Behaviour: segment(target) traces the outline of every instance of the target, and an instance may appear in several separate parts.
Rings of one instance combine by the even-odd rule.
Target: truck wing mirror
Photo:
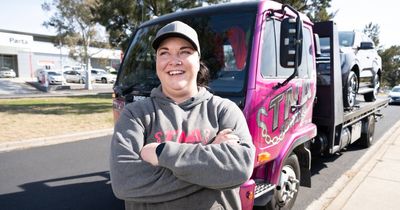
[[[298,67],[301,63],[302,53],[302,26],[301,21],[299,17],[295,18],[286,18],[282,21],[281,25],[280,52],[280,63],[282,67],[289,68],[294,68]]]
[[[281,23],[280,38],[280,63],[282,67],[289,68],[294,68],[293,73],[283,82],[276,85],[273,89],[277,89],[284,86],[297,75],[298,67],[301,63],[302,56],[303,34],[302,20],[301,20],[299,12],[290,6],[286,4],[282,6],[282,13],[285,14],[285,9],[286,7],[291,10],[296,14],[297,18],[290,17],[284,18]]]

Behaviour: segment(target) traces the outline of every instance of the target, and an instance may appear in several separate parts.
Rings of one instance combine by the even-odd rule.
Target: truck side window
[[[285,68],[279,65],[278,59],[279,51],[280,36],[276,35],[280,33],[280,26],[281,22],[275,19],[271,19],[266,21],[263,27],[262,46],[261,73],[264,78],[286,78],[292,74],[294,69],[292,68]],[[311,78],[311,73],[314,67],[313,62],[313,52],[311,31],[307,28],[303,28],[303,38],[304,42],[303,45],[302,62],[298,69],[298,78]]]
[[[267,20],[263,26],[262,44],[261,49],[262,54],[261,55],[261,66],[260,64],[261,75],[265,78],[276,77],[277,75],[277,59],[275,31],[275,26],[274,26],[276,21],[273,19],[269,19],[271,20]]]
[[[309,28],[303,28],[303,62],[307,65],[300,65],[305,67],[303,68],[299,68],[299,74],[300,78],[311,78],[311,76],[312,72],[316,72],[314,71],[314,67],[315,69],[313,59],[314,49],[312,43],[312,34]]]

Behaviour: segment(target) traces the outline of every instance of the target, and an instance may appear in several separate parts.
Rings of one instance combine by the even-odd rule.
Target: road
[[[64,209],[83,210],[93,209],[100,210],[112,210],[123,209],[123,203],[115,198],[112,193],[109,180],[108,165],[109,148],[110,136],[93,139],[83,141],[29,149],[4,153],[0,153],[0,209],[9,210],[18,210],[25,209],[34,210],[38,209],[43,210]]]
[[[71,209],[78,210],[95,209],[102,210],[123,209],[123,203],[113,196],[109,182],[108,163],[110,136],[76,142],[3,153],[0,153],[0,203],[1,209],[9,210],[30,209]],[[366,150],[352,145],[345,153],[329,158],[322,158],[313,160],[312,171],[312,188],[301,188],[299,196],[294,208],[295,210],[305,209],[312,201],[317,199],[327,189],[347,170],[351,168],[358,158],[364,154]],[[400,115],[394,114],[400,112],[400,106],[390,106],[382,111],[386,117],[377,123],[375,140],[379,139],[392,125],[400,119]]]

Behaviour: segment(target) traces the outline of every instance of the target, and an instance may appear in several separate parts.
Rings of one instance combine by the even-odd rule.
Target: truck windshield
[[[160,84],[156,75],[155,56],[155,51],[152,49],[151,44],[158,29],[167,23],[174,20],[179,20],[186,23],[194,28],[198,32],[201,50],[201,59],[210,70],[210,81],[208,85],[212,92],[219,95],[232,96],[239,95],[244,92],[246,74],[248,66],[248,59],[251,46],[252,29],[254,28],[256,10],[251,12],[237,12],[199,15],[187,17],[186,16],[175,18],[171,20],[155,21],[157,24],[147,25],[138,29],[125,56],[115,87],[119,87],[123,95],[134,93],[140,95],[148,95],[152,89]]]

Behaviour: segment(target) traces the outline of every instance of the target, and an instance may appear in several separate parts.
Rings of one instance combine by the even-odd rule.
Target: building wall
[[[42,41],[35,41],[34,36],[40,36],[42,37],[46,35],[39,35],[15,32],[4,32],[0,28],[0,67],[5,66],[12,68],[17,73],[17,77],[26,78],[36,78],[36,71],[39,69],[49,67],[61,71],[63,66],[74,66],[81,65],[81,62],[73,59],[69,56],[69,49],[66,47],[61,47],[61,49],[50,42]],[[91,55],[93,63],[92,67],[100,68],[104,68],[107,66],[115,66],[119,65],[121,52],[120,50],[105,49],[89,48],[89,54]],[[50,40],[51,36],[48,36],[48,40]]]
[[[17,68],[17,72],[18,77],[25,78],[31,78],[33,75],[33,70],[31,67],[31,61],[32,55],[31,57],[31,52],[27,51],[20,51],[17,56],[18,67]]]

